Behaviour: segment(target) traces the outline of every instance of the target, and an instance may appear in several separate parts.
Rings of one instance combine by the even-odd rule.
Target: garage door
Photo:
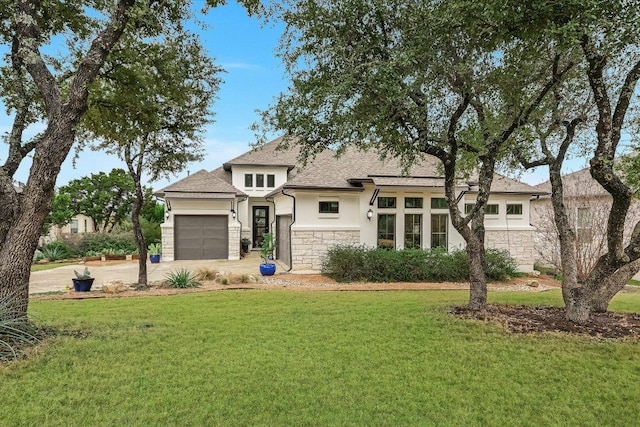
[[[174,219],[175,247],[175,259],[180,260],[213,259],[228,259],[228,216],[200,215],[176,215]]]
[[[292,215],[281,215],[277,217],[277,237],[276,241],[277,251],[277,259],[290,266],[291,255],[290,240],[290,226],[292,223]]]

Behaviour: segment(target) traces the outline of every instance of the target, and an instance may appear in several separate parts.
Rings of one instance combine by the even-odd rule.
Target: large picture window
[[[522,215],[523,211],[523,209],[522,204],[507,204],[506,207],[506,214],[509,215]]]
[[[448,223],[448,214],[431,214],[431,248],[436,248],[441,247],[447,249],[448,247],[447,235]]]
[[[405,241],[405,249],[417,249],[421,248],[422,220],[422,214],[405,214],[405,231],[404,235]]]
[[[379,248],[391,249],[395,248],[395,214],[378,214],[378,239],[377,243]]]

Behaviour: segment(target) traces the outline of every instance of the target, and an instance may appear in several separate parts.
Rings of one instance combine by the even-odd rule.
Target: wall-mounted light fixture
[[[237,215],[236,211],[234,210],[236,209],[231,209],[232,218],[235,219],[236,219]]]
[[[165,214],[165,219],[168,220],[170,216],[170,212],[168,210]]]
[[[366,216],[369,221],[371,220],[373,216],[373,212],[371,208],[368,208],[370,209],[366,212]]]
[[[171,210],[171,204],[169,200],[166,200],[167,213],[168,212],[172,211]]]

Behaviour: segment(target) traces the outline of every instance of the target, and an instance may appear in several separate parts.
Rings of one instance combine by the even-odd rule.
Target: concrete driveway
[[[149,282],[163,280],[167,273],[182,268],[196,272],[199,268],[206,268],[217,271],[238,274],[244,274],[259,275],[259,266],[261,259],[255,251],[239,261],[217,260],[162,261],[157,264],[147,263]],[[29,287],[29,293],[39,293],[65,290],[66,287],[72,287],[71,279],[75,277],[74,270],[82,271],[86,265],[79,263],[72,265],[64,266],[49,270],[31,273]],[[87,266],[95,280],[92,289],[100,289],[104,281],[120,280],[127,284],[136,283],[138,275],[138,260],[132,261],[89,262]],[[278,264],[278,272],[286,271],[286,267]]]

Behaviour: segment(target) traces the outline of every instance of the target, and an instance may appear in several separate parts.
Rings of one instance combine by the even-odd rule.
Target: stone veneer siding
[[[533,271],[533,267],[535,260],[535,230],[486,230],[485,239],[485,246],[488,248],[502,249],[507,250],[516,261],[520,271],[527,272]]]
[[[175,256],[174,249],[174,229],[172,223],[162,223],[161,226],[161,235],[162,247],[161,260],[163,259],[166,261],[173,261]]]
[[[292,265],[292,270],[320,270],[322,258],[327,252],[331,248],[336,245],[358,245],[360,241],[360,230],[340,231],[321,230],[305,231],[297,231],[293,229],[291,237]]]

